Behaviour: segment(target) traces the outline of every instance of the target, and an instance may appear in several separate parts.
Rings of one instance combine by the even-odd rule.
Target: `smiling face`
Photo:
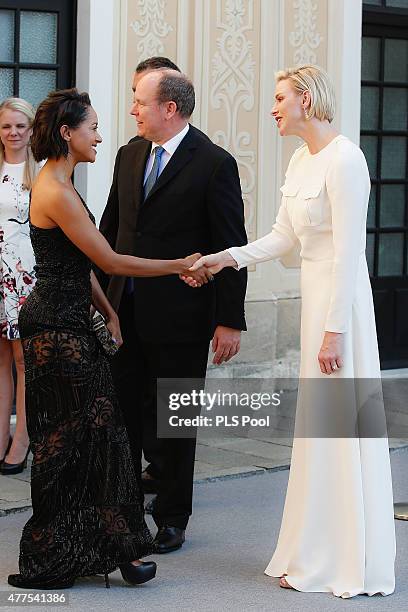
[[[272,115],[276,121],[281,136],[297,135],[301,126],[305,121],[305,117],[304,108],[307,103],[307,91],[300,95],[293,87],[289,79],[285,79],[278,82],[276,86],[275,95],[275,103],[271,111]]]
[[[20,152],[27,149],[29,141],[32,131],[28,117],[22,112],[6,108],[0,113],[0,139],[4,147],[6,160],[7,160],[8,154]]]
[[[166,130],[166,118],[167,114],[165,105],[160,105],[157,99],[159,82],[162,77],[162,72],[158,71],[153,71],[146,74],[138,80],[135,88],[133,102],[130,113],[135,117],[137,124],[139,136],[148,140],[156,142],[160,142],[164,131]]]
[[[94,162],[96,158],[96,146],[103,141],[98,132],[98,118],[94,109],[90,106],[87,111],[87,115],[83,122],[76,128],[72,129],[65,126],[61,128],[63,137],[67,140],[69,148],[71,154],[77,162]]]

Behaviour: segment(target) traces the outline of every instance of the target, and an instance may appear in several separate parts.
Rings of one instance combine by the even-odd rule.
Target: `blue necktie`
[[[162,146],[157,146],[154,150],[154,162],[150,173],[148,177],[144,186],[144,198],[145,200],[152,189],[158,177],[159,173],[160,164],[162,155],[165,150]]]

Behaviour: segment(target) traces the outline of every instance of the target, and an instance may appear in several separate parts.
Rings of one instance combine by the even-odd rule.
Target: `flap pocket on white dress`
[[[305,199],[316,198],[319,196],[322,190],[323,185],[321,184],[319,185],[312,186],[308,185],[302,186],[300,189],[300,196]]]
[[[299,185],[287,184],[285,183],[280,189],[280,190],[284,196],[293,197],[295,197],[298,193],[300,188]]]
[[[321,224],[323,220],[323,203],[324,198],[323,185],[325,185],[321,183],[314,185],[305,185],[300,188],[299,193],[299,199],[301,204],[304,208],[305,214],[305,221],[307,225],[311,225],[313,226]]]

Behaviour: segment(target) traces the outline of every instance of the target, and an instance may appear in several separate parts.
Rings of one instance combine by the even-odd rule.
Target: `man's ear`
[[[70,128],[66,125],[64,125],[60,127],[60,134],[63,139],[68,142],[71,140],[71,133]]]
[[[168,101],[166,105],[166,111],[167,119],[171,119],[177,112],[177,104],[173,101]]]

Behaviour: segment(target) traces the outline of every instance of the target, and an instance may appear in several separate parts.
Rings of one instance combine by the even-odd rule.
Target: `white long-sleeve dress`
[[[288,166],[281,205],[271,233],[248,245],[227,249],[240,267],[280,257],[291,250],[299,240],[301,247],[301,379],[381,379],[372,296],[365,254],[365,229],[370,183],[366,161],[361,150],[346,137],[339,135],[319,152],[312,155],[305,144],[296,150]],[[307,592],[330,592],[339,597],[350,597],[360,594],[391,594],[395,587],[395,540],[392,487],[387,437],[351,437],[294,437],[289,481],[281,527],[276,550],[264,573],[277,577],[287,574],[287,581],[296,589]],[[344,339],[344,367],[329,377],[321,373],[317,358],[325,331],[341,332]],[[309,409],[298,400],[296,422]]]

